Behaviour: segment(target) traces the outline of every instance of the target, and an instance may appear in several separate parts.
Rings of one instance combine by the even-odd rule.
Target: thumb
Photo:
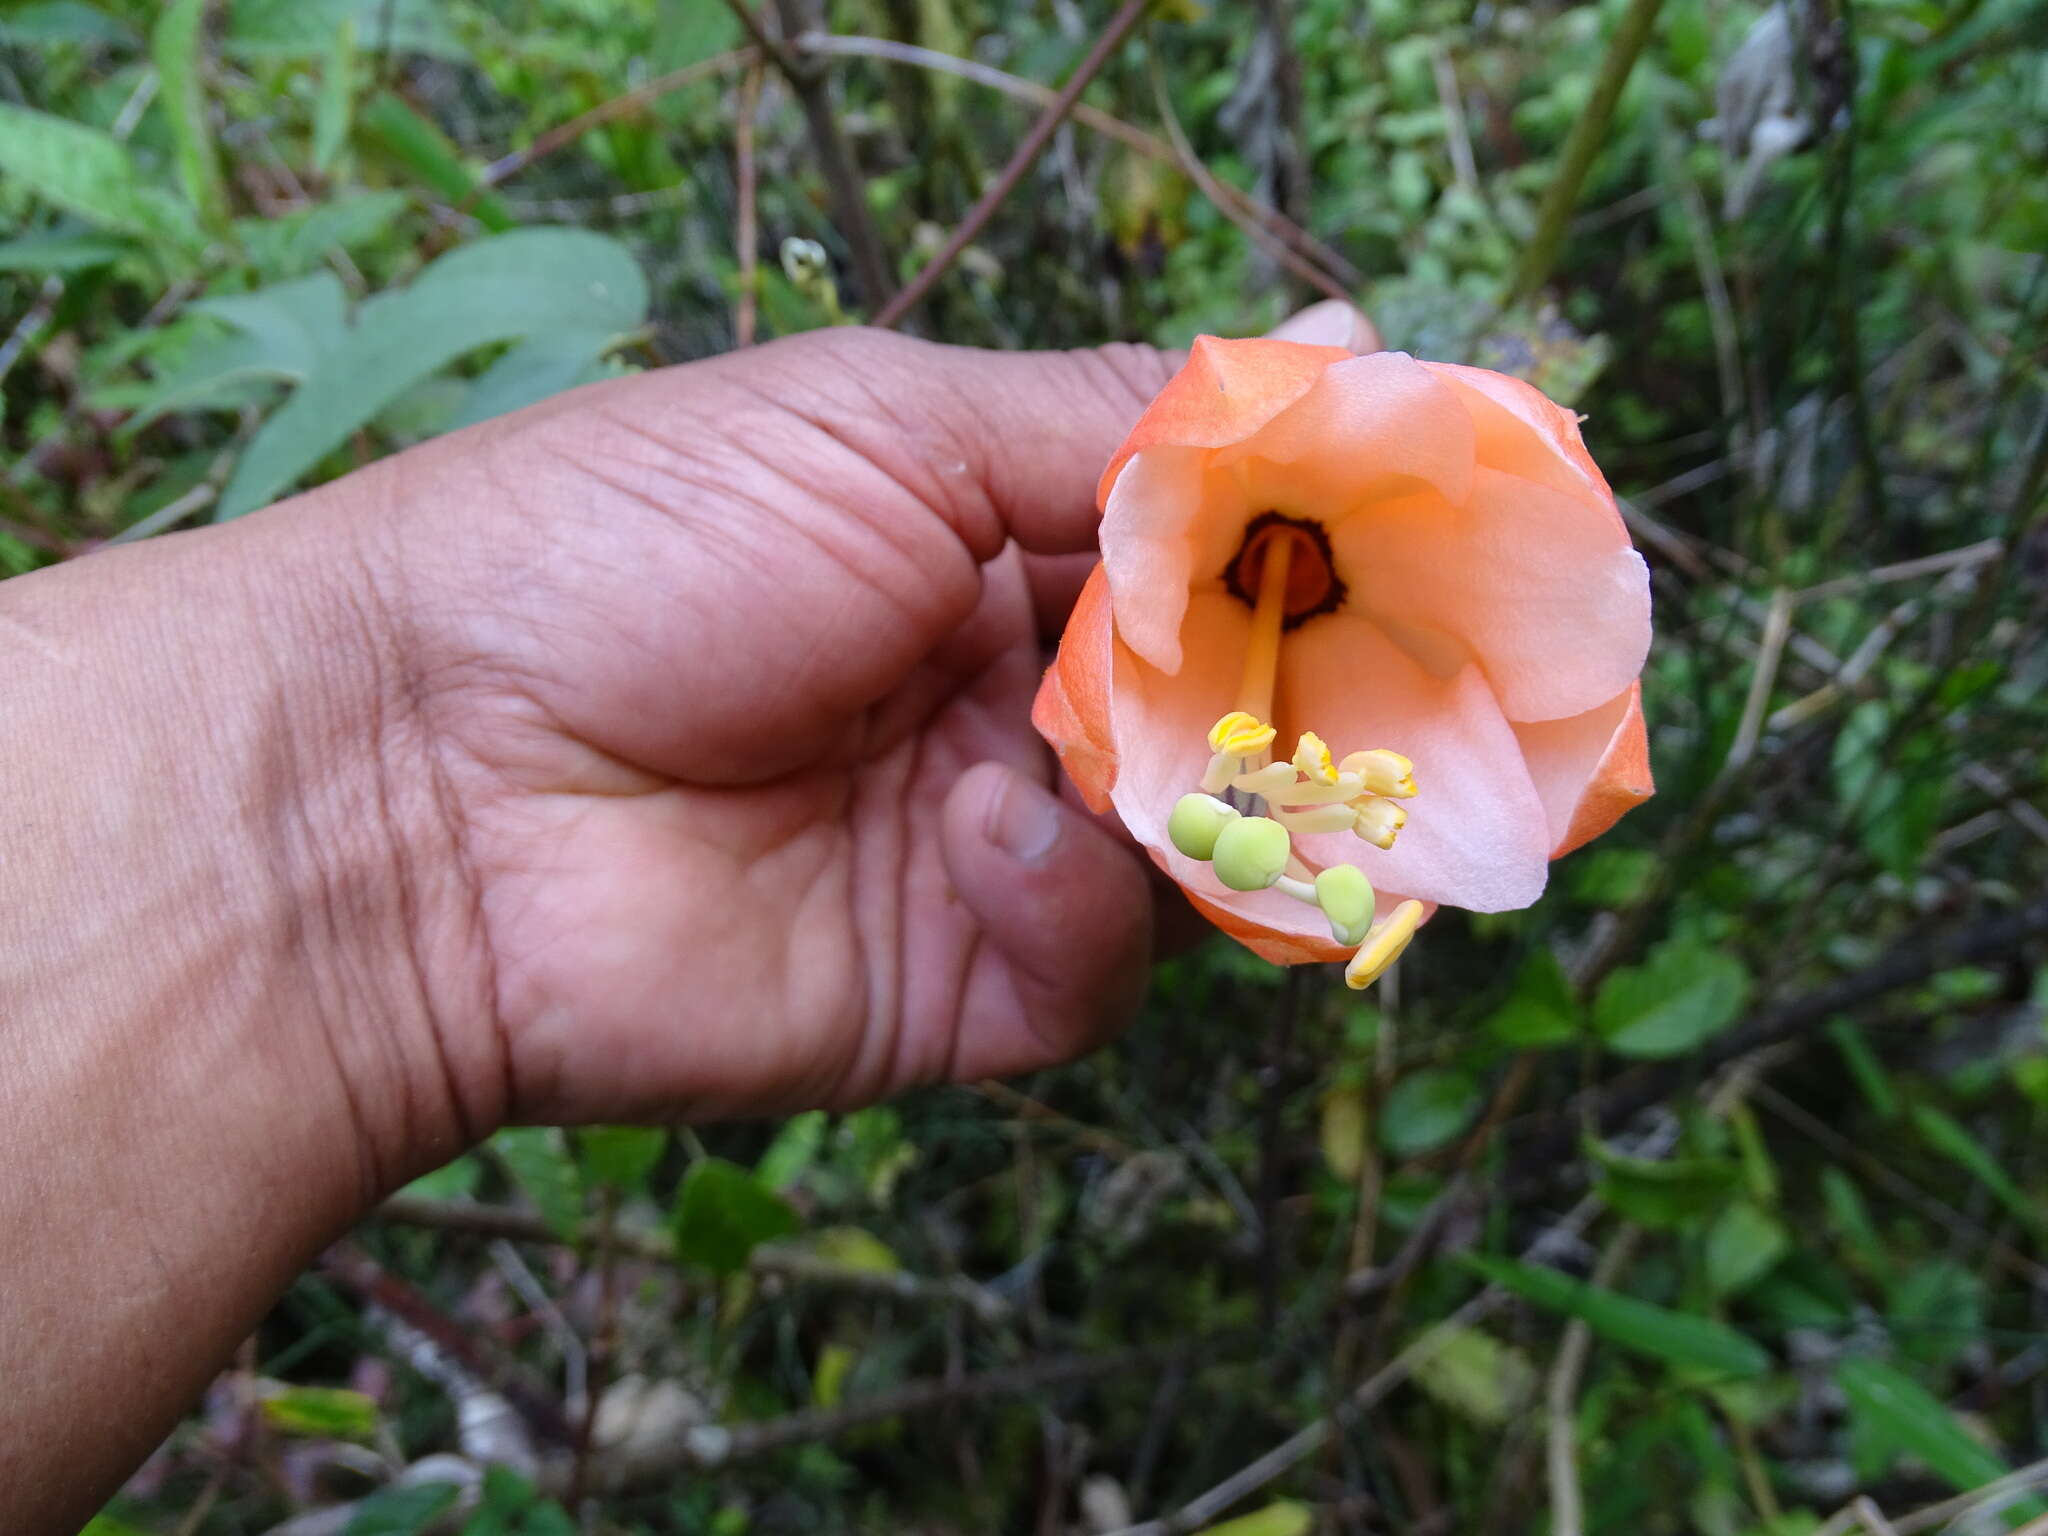
[[[971,768],[953,785],[944,807],[943,846],[946,866],[959,898],[981,927],[982,937],[962,989],[952,1072],[961,1079],[1036,1070],[1078,1056],[1104,1042],[1134,1016],[1144,988],[1151,949],[1153,898],[1138,855],[1039,784],[1005,765],[990,762]]]

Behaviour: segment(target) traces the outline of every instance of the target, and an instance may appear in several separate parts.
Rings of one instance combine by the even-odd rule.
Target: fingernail
[[[1036,864],[1044,859],[1058,839],[1063,817],[1057,801],[1042,788],[1013,774],[1009,776],[991,808],[986,831],[990,842],[1020,862]]]

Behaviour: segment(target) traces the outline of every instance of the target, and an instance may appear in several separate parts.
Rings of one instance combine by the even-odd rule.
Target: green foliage
[[[1618,969],[1603,985],[1593,1005],[1593,1025],[1609,1049],[1622,1056],[1656,1058],[1676,1055],[1699,1047],[1738,1019],[1747,996],[1750,978],[1740,958],[1686,939],[1674,939],[1656,947],[1643,965]]]
[[[1770,1369],[1770,1356],[1753,1339],[1711,1318],[1661,1307],[1574,1279],[1556,1270],[1509,1260],[1472,1257],[1466,1262],[1484,1278],[1536,1304],[1585,1322],[1596,1335],[1624,1348],[1711,1379],[1757,1377]]]
[[[796,1232],[799,1222],[794,1209],[745,1169],[723,1159],[705,1158],[692,1164],[681,1185],[672,1218],[677,1257],[724,1275],[743,1269],[755,1246]]]

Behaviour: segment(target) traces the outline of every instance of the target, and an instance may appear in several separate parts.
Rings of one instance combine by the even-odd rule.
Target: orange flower
[[[1270,961],[1346,960],[1353,985],[1369,985],[1439,902],[1488,913],[1528,906],[1544,889],[1548,861],[1594,837],[1651,792],[1638,679],[1650,638],[1648,576],[1571,415],[1522,382],[1487,370],[1282,341],[1202,339],[1111,461],[1100,485],[1102,563],[1087,582],[1035,704],[1034,720],[1093,809],[1115,809],[1128,829],[1213,921]]]

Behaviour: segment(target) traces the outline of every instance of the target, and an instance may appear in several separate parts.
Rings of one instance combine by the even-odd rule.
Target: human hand
[[[1150,951],[1150,886],[1142,860],[1054,793],[1052,761],[1026,719],[1042,664],[1040,619],[1057,623],[1076,583],[1070,562],[1027,560],[1091,547],[1094,479],[1171,364],[1143,347],[1065,354],[988,354],[842,330],[596,387],[390,460],[308,498],[353,527],[361,554],[347,566],[373,627],[385,704],[377,770],[428,822],[407,834],[421,855],[458,861],[459,879],[430,874],[414,924],[424,1012],[467,1122],[670,1118],[861,1102],[922,1082],[1027,1070],[1085,1051],[1130,1014]]]

